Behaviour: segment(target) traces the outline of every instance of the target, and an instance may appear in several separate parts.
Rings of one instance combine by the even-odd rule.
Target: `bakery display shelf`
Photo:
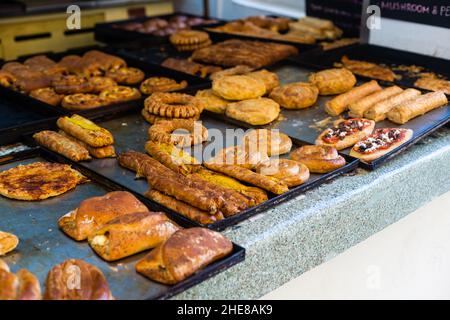
[[[441,75],[450,80],[450,64],[449,60],[414,53],[375,45],[365,44],[354,44],[347,46],[326,51],[320,50],[314,50],[307,52],[303,52],[296,56],[288,57],[287,59],[301,65],[318,69],[325,69],[334,67],[334,64],[340,62],[342,56],[346,55],[350,59],[372,62],[378,64],[393,68],[395,73],[402,77],[393,81],[395,84],[407,87],[414,87],[414,83],[418,77],[417,75],[395,69],[402,66],[418,66],[424,68],[423,72],[431,72]],[[367,77],[357,76],[362,79],[372,79]],[[391,84],[390,82],[379,81],[380,83]]]
[[[119,47],[127,46],[138,47],[156,46],[169,42],[169,36],[160,36],[117,28],[115,25],[122,25],[130,23],[140,23],[152,18],[169,19],[178,15],[183,15],[192,18],[215,19],[217,22],[199,25],[203,27],[208,26],[213,26],[224,21],[216,18],[206,18],[201,16],[179,12],[174,12],[176,13],[156,16],[149,16],[103,23],[96,24],[94,32],[95,40],[100,42]]]
[[[86,242],[76,242],[59,230],[57,222],[61,216],[77,207],[81,201],[90,197],[103,195],[108,192],[116,190],[124,190],[121,186],[82,166],[43,148],[34,148],[0,158],[0,171],[14,167],[20,164],[26,164],[38,161],[47,161],[68,164],[88,177],[90,181],[60,196],[37,202],[21,201],[0,197],[0,209],[2,218],[0,222],[0,229],[16,234],[20,239],[19,247],[11,254],[3,258],[13,269],[26,268],[38,277],[43,289],[46,277],[51,268],[69,258],[81,259],[98,267],[104,273],[114,297],[118,299],[166,299],[187,289],[244,260],[245,256],[245,249],[235,244],[230,255],[213,263],[185,280],[173,286],[165,285],[150,280],[135,272],[134,264],[148,252],[141,253],[112,263],[106,262],[96,255]],[[162,211],[160,207],[155,205],[139,194],[135,194],[151,211]],[[192,227],[193,223],[173,217],[182,227]]]

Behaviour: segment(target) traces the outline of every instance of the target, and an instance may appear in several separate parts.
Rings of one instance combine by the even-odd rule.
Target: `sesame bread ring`
[[[345,159],[341,156],[340,156],[335,148],[328,146],[305,145],[291,152],[291,159],[299,162],[307,166],[311,173],[326,173],[337,169],[345,165],[346,163]]]
[[[181,30],[170,36],[170,42],[176,46],[191,45],[207,42],[209,39],[210,41],[208,33],[202,31],[190,30]]]
[[[188,94],[174,93],[154,93],[147,98],[146,97],[144,104],[147,111],[152,114],[163,117],[174,118],[191,118],[199,115],[203,111],[204,103],[200,100]]]
[[[157,122],[162,121],[172,120],[173,118],[162,117],[154,115],[150,113],[144,108],[143,108],[141,112],[141,114],[148,123],[153,124]],[[190,120],[194,121],[199,119],[199,115],[191,118],[185,118],[186,120]]]
[[[188,83],[184,80],[179,83],[175,80],[170,78],[164,77],[150,77],[141,83],[140,87],[140,91],[144,94],[149,95],[156,92],[167,92],[179,90],[183,89],[187,87]]]
[[[201,143],[207,140],[208,136],[208,131],[200,122],[186,119],[174,119],[167,121],[159,121],[151,126],[148,131],[149,140],[164,143],[173,144],[180,147],[185,147]],[[188,130],[189,134],[183,134],[173,133],[174,131],[180,129]]]

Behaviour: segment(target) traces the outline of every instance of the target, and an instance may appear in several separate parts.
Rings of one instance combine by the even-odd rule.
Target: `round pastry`
[[[117,83],[111,78],[99,76],[93,76],[88,80],[92,87],[92,91],[96,93],[99,93],[104,90],[109,89],[110,89],[117,86]]]
[[[245,75],[234,75],[232,76],[221,77],[215,80],[213,80],[212,89],[215,94],[220,96],[225,99],[230,100],[239,100],[252,99],[260,97],[265,94],[266,90],[265,84],[261,81]]]
[[[243,145],[233,146],[225,148],[221,150],[212,158],[207,162],[218,164],[222,164],[237,165],[249,169],[254,169],[261,163],[269,160],[267,153],[259,150],[252,150]]]
[[[179,51],[193,51],[198,49],[207,47],[211,45],[212,43],[211,39],[201,43],[196,44],[182,45],[177,45],[176,48]]]
[[[173,118],[163,117],[157,116],[148,112],[144,107],[141,112],[141,114],[144,118],[145,120],[151,124],[153,124],[160,121],[165,121],[175,119]],[[197,116],[189,118],[184,118],[182,119],[190,120],[194,121],[199,119],[200,115],[197,115]]]
[[[144,72],[139,69],[131,67],[123,67],[116,69],[112,69],[106,72],[105,76],[111,78],[115,81],[120,84],[128,84],[128,85],[140,83],[145,77],[145,76]]]
[[[150,77],[141,83],[140,87],[140,91],[144,94],[149,95],[156,92],[169,92],[183,89],[187,87],[188,83],[184,80],[179,83],[175,80],[170,78],[164,77]]]
[[[224,114],[229,101],[226,100],[218,96],[213,93],[212,89],[207,89],[205,90],[201,90],[197,91],[195,97],[203,101],[205,105],[205,109],[212,112],[222,114]]]
[[[267,70],[263,69],[258,71],[248,73],[245,75],[261,81],[265,84],[266,90],[266,94],[269,94],[272,90],[280,85],[279,80],[279,79],[276,73],[270,72]],[[281,105],[279,102],[278,103]]]
[[[233,103],[228,104],[226,111],[226,115],[231,118],[248,123],[254,125],[264,125],[270,123],[278,117],[280,110],[279,104],[272,100],[268,98],[259,98],[255,99],[251,99]]]
[[[325,146],[305,145],[291,152],[291,159],[299,162],[307,166],[311,173],[326,173],[337,169],[345,165],[346,163],[345,159],[341,156],[340,156],[335,148],[329,146]]]
[[[313,105],[317,100],[319,91],[317,87],[308,83],[298,82],[276,87],[270,94],[270,98],[274,100],[278,103],[283,107],[289,109],[301,109],[309,107]]]
[[[333,69],[329,69],[317,72],[309,76],[309,82],[317,87],[320,95],[329,95],[340,94],[349,91],[356,83],[356,79],[352,72],[344,68],[337,68]]]
[[[47,88],[42,88],[31,91],[29,95],[34,98],[49,104],[53,106],[58,106],[61,102],[63,95],[56,93],[54,89],[50,87],[45,87]]]
[[[254,69],[246,65],[237,65],[237,66],[218,71],[211,74],[210,79],[213,80],[217,79],[221,77],[235,75],[239,75],[246,74],[253,71]]]
[[[80,76],[74,75],[68,75],[66,76],[62,76],[57,78],[53,80],[51,84],[55,91],[60,94],[90,93],[93,88],[91,83],[85,78]]]
[[[308,180],[310,176],[309,170],[307,166],[299,162],[293,160],[285,159],[273,159],[260,163],[256,168],[256,172],[276,179],[285,184],[289,187],[297,186],[302,184]]]
[[[101,98],[98,95],[92,94],[77,93],[77,94],[68,95],[63,98],[60,104],[65,108],[71,110],[84,110],[91,109],[103,106],[107,103]]]
[[[158,121],[149,128],[148,135],[150,140],[163,143],[168,143],[183,147],[199,144],[207,140],[208,136],[208,130],[199,122],[186,119],[175,119],[167,121]],[[189,134],[182,133],[182,134],[172,132],[180,129],[185,130],[189,132]]]
[[[135,88],[124,86],[118,86],[108,89],[104,90],[99,94],[100,98],[107,102],[112,103],[132,100],[139,99],[141,96],[140,91]]]
[[[258,150],[264,150],[270,156],[279,155],[287,153],[291,150],[292,146],[292,142],[290,138],[286,134],[282,133],[275,129],[267,130],[269,129],[255,129],[257,130],[252,130],[245,134],[243,138],[243,144],[251,148],[255,148]]]
[[[190,30],[181,30],[177,32],[170,36],[170,42],[178,47],[178,46],[189,45],[193,45],[206,42],[211,40],[210,39],[208,33],[202,31]]]
[[[204,103],[200,100],[188,94],[174,93],[154,93],[145,99],[145,107],[149,113],[162,117],[177,118],[191,118],[199,115],[204,110]]]

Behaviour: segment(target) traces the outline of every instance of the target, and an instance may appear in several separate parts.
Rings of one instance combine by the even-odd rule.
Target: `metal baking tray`
[[[97,41],[108,44],[112,46],[123,47],[145,47],[163,44],[169,42],[169,36],[157,36],[149,34],[126,30],[114,27],[114,25],[118,25],[136,22],[142,22],[154,18],[169,19],[175,16],[180,15],[197,18],[201,18],[205,19],[205,17],[181,12],[174,12],[176,13],[156,16],[149,16],[123,20],[96,24],[94,32],[95,38]],[[217,21],[216,23],[198,25],[204,27],[225,21],[217,18],[206,18],[209,19],[213,19]]]
[[[101,195],[114,190],[122,190],[120,185],[101,176],[58,155],[40,148],[35,148],[4,158],[0,158],[0,171],[14,167],[20,164],[25,164],[37,161],[46,161],[70,164],[89,178],[90,182],[78,186],[73,190],[57,197],[37,202],[29,202],[10,199],[0,196],[0,209],[2,218],[0,222],[0,230],[14,233],[21,239],[17,249],[3,258],[10,266],[14,272],[21,268],[26,268],[35,274],[39,278],[43,291],[47,274],[52,267],[69,258],[82,259],[100,268],[107,279],[114,297],[118,299],[166,299],[187,289],[244,260],[246,250],[234,243],[231,255],[214,263],[199,271],[187,279],[173,286],[164,285],[150,280],[137,273],[134,268],[135,263],[149,252],[142,253],[111,263],[104,261],[96,255],[86,242],[78,242],[71,239],[58,229],[57,220],[64,214],[77,207],[81,201],[87,198]],[[160,207],[155,205],[139,194],[135,194],[151,211],[161,211]],[[191,223],[174,218],[182,227],[193,227]]]
[[[145,97],[135,100],[112,104],[88,110],[76,111],[66,109],[61,106],[52,106],[44,102],[40,101],[20,92],[0,86],[0,94],[8,97],[13,103],[22,105],[36,110],[40,109],[45,112],[50,116],[54,116],[60,114],[79,114],[85,116],[93,116],[114,113],[124,110],[137,110],[142,104]],[[91,46],[82,48],[68,50],[60,53],[50,53],[46,55],[53,60],[58,61],[63,57],[70,54],[74,54],[83,55],[86,51],[95,49],[107,53],[115,55],[124,59],[130,67],[135,67],[140,69],[145,72],[146,78],[153,76],[163,76],[172,78],[178,81],[186,80],[188,83],[188,88],[202,88],[209,85],[210,82],[201,78],[192,76],[175,70],[165,68],[158,65],[151,65],[130,57],[122,55],[113,48],[96,46]]]

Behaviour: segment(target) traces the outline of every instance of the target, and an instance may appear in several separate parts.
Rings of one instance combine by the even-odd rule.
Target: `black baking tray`
[[[233,243],[233,251],[229,256],[213,263],[187,279],[173,286],[165,285],[149,280],[136,272],[133,267],[137,261],[149,252],[142,253],[111,263],[106,262],[96,255],[86,242],[77,242],[68,237],[58,229],[57,219],[67,212],[78,206],[81,201],[87,198],[101,195],[114,190],[123,190],[120,185],[101,176],[92,171],[50,151],[38,147],[0,158],[0,171],[22,164],[30,163],[36,161],[48,161],[68,164],[89,178],[90,182],[78,186],[73,190],[57,197],[37,202],[21,201],[0,197],[0,205],[2,216],[0,223],[0,230],[15,233],[20,239],[20,243],[17,249],[3,258],[13,269],[26,268],[35,274],[39,279],[42,286],[44,286],[46,276],[52,267],[69,258],[82,259],[96,266],[102,270],[109,283],[113,295],[118,299],[166,299],[191,287],[244,260],[245,256],[245,249]],[[151,211],[162,211],[161,208],[139,194],[135,194]],[[180,225],[188,228],[194,226],[189,222],[171,216]]]
[[[196,15],[179,12],[174,13],[164,15],[140,17],[137,18],[96,24],[94,33],[95,35],[95,40],[112,46],[121,47],[144,47],[163,44],[169,42],[169,36],[159,36],[133,31],[126,30],[114,27],[116,25],[126,24],[136,22],[140,23],[153,18],[169,19],[178,15],[184,15],[190,17],[216,20],[217,22],[210,24],[206,24],[198,25],[204,27],[225,21],[217,18],[204,18],[206,17]]]

